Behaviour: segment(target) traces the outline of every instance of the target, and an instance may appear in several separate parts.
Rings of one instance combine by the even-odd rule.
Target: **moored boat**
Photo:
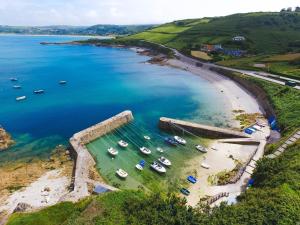
[[[11,81],[18,81],[18,79],[16,78],[10,78]]]
[[[42,89],[38,90],[34,90],[34,93],[37,94],[43,94],[44,92],[44,90]]]
[[[180,191],[181,193],[187,196],[190,195],[190,191],[185,188],[181,188]]]
[[[63,84],[61,85],[68,83],[66,82],[68,81],[63,80],[59,81],[59,84]]]
[[[107,150],[109,154],[112,154],[110,155],[114,156],[118,155],[118,151],[115,149],[111,147],[109,148],[107,149],[109,150]]]
[[[122,169],[118,169],[116,172],[117,175],[122,178],[126,178],[128,175],[128,173]]]
[[[26,96],[19,96],[21,97],[17,97],[16,100],[17,101],[25,100],[26,98]]]
[[[201,145],[197,145],[195,146],[198,151],[205,153],[209,152],[208,151],[206,148]]]
[[[119,142],[118,140],[118,145],[124,148],[126,148],[128,145],[128,143],[122,140],[120,140]]]
[[[145,135],[144,138],[146,140],[150,140],[151,138],[149,136]]]
[[[178,144],[178,142],[176,142],[176,140],[174,138],[170,137],[167,137],[163,140],[166,140],[164,141],[170,145],[175,146],[179,145]]]
[[[136,166],[136,170],[137,169],[141,171],[143,170],[143,168],[140,164],[136,164],[135,168]]]
[[[151,150],[145,147],[141,147],[140,150],[142,153],[147,155],[151,154]]]
[[[186,140],[178,136],[174,136],[174,140],[179,143],[179,144],[184,145],[186,144]]]
[[[166,173],[166,168],[159,164],[159,163],[155,161],[151,164],[151,168],[153,169],[159,173]]]
[[[21,89],[21,86],[19,85],[14,85],[13,88],[16,89]]]
[[[171,166],[172,165],[170,160],[162,156],[163,157],[159,157],[158,160],[160,163],[166,166]]]
[[[157,150],[157,151],[161,153],[163,153],[165,151],[161,148],[159,147],[155,149]]]
[[[204,163],[201,163],[201,167],[206,168],[204,169],[209,169],[210,167],[210,165],[206,163],[202,162]]]

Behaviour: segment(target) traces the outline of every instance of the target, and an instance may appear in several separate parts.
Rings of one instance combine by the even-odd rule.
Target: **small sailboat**
[[[195,146],[198,151],[205,153],[209,152],[208,151],[206,148],[201,145],[197,145]]]
[[[157,150],[157,151],[161,153],[163,153],[165,151],[161,148],[159,147],[155,149]]]
[[[180,191],[181,193],[187,196],[190,195],[190,191],[185,188],[181,188]]]
[[[188,181],[194,184],[198,181],[197,180],[196,178],[192,176],[188,176],[187,179]]]
[[[117,175],[121,178],[126,178],[128,175],[128,173],[122,169],[118,169],[116,172]]]
[[[201,164],[201,168],[202,167],[206,169],[209,169],[210,167],[210,165],[204,162],[202,162]]]
[[[170,145],[175,146],[179,145],[178,144],[178,142],[176,142],[176,140],[174,138],[170,137],[167,137],[163,140],[166,140],[164,141]]]
[[[159,157],[158,160],[160,163],[166,166],[171,166],[172,165],[170,160],[162,156],[163,157]]]
[[[16,78],[10,78],[10,80],[14,82],[19,80]]]
[[[146,140],[150,140],[151,139],[150,136],[145,135],[144,138]]]
[[[178,136],[174,136],[175,142],[176,140],[179,144],[184,145],[186,144],[186,140]]]
[[[150,155],[151,154],[151,150],[145,147],[141,147],[140,150],[143,154]]]
[[[26,98],[26,96],[19,96],[21,97],[17,97],[16,100],[17,101],[25,100]]]
[[[118,143],[119,146],[123,148],[126,148],[128,145],[128,143],[122,140],[121,139]]]
[[[67,83],[68,82],[64,80],[60,80],[62,81],[59,81],[59,84],[63,85]]]
[[[44,92],[44,90],[42,89],[38,90],[34,90],[34,94],[43,94]]]
[[[21,89],[21,86],[19,85],[14,85],[13,88],[16,89]]]
[[[114,156],[118,155],[118,151],[115,149],[111,147],[109,148],[107,149],[109,150],[107,150],[110,155]]]
[[[142,171],[145,165],[145,160],[142,160],[137,164],[136,165],[135,167],[139,170]]]
[[[151,168],[153,169],[159,173],[166,173],[166,168],[159,164],[159,163],[155,161],[151,164]]]

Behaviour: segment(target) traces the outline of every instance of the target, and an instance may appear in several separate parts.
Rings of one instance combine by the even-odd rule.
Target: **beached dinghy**
[[[175,142],[176,140],[179,144],[184,145],[186,144],[186,140],[178,136],[174,136]]]
[[[192,176],[188,176],[187,179],[188,181],[194,184],[198,181],[197,180],[196,178]]]
[[[162,156],[163,157],[158,158],[158,161],[162,164],[166,166],[171,166],[171,161],[166,158]]]
[[[124,148],[126,148],[128,145],[128,143],[122,140],[121,139],[118,143],[118,145]]]
[[[158,172],[159,173],[166,173],[166,171],[165,167],[164,167],[155,161],[151,164],[151,168]]]
[[[22,87],[19,85],[14,85],[13,88],[16,89],[20,89]]]
[[[178,144],[178,143],[174,138],[170,137],[167,137],[163,140],[166,140],[164,141],[170,145],[175,146],[179,145]]]
[[[180,188],[180,192],[183,194],[187,196],[190,195],[190,191],[185,188],[182,188],[181,190]]]
[[[205,153],[207,153],[207,149],[201,145],[197,145],[195,146],[198,151]]]
[[[109,154],[112,154],[110,155],[114,156],[118,155],[118,151],[115,149],[111,147],[109,148],[107,149],[109,150],[107,150]]]
[[[161,153],[163,153],[165,151],[161,148],[159,147],[155,149],[157,150],[157,151]]]
[[[143,154],[150,155],[151,154],[151,150],[145,147],[141,147],[140,150]]]
[[[25,100],[26,98],[26,96],[19,96],[21,97],[17,97],[16,100],[17,101]]]
[[[201,167],[206,168],[204,169],[209,169],[210,167],[210,165],[206,163],[202,162],[204,163],[201,163]]]
[[[129,174],[125,171],[121,169],[118,169],[116,172],[117,175],[122,178],[126,178],[128,175]]]
[[[144,138],[146,140],[150,140],[151,138],[149,136],[145,135]]]
[[[44,92],[45,91],[41,89],[39,90],[34,90],[34,94],[43,94]]]

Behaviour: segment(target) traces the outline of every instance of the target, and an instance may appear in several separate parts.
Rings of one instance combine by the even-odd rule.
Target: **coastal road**
[[[300,83],[300,80],[291,79],[289,78],[280,76],[273,74],[262,72],[244,70],[231,68],[218,65],[217,65],[213,63],[203,62],[189,57],[184,55],[177,50],[166,46],[161,44],[158,44],[153,42],[145,41],[146,42],[153,44],[159,45],[161,47],[166,48],[172,51],[177,58],[184,62],[195,66],[200,63],[202,64],[202,68],[207,69],[214,68],[218,68],[225,69],[230,71],[237,72],[250,76],[265,80],[274,83],[285,86],[285,82],[281,80],[291,80]],[[293,88],[300,90],[300,86],[299,85]]]

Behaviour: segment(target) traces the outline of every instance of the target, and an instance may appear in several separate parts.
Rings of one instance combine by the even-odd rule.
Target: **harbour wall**
[[[91,170],[96,164],[94,159],[88,150],[85,145],[102,136],[133,120],[133,116],[131,111],[125,111],[97,124],[90,127],[79,132],[74,134],[69,140],[71,147],[73,157],[75,161],[74,165],[74,169],[71,187],[73,187],[73,191],[63,198],[65,200],[76,201],[84,197],[89,196],[88,183],[93,183],[89,176]],[[109,186],[105,184],[101,184],[111,191],[113,191],[117,189]]]
[[[161,117],[159,121],[159,128],[163,130],[180,132],[184,132],[184,130],[185,130],[194,134],[199,135],[206,137],[213,138],[249,138],[250,136],[241,132],[228,129],[224,128],[220,128],[206,125],[190,122],[179,120],[163,117]]]

